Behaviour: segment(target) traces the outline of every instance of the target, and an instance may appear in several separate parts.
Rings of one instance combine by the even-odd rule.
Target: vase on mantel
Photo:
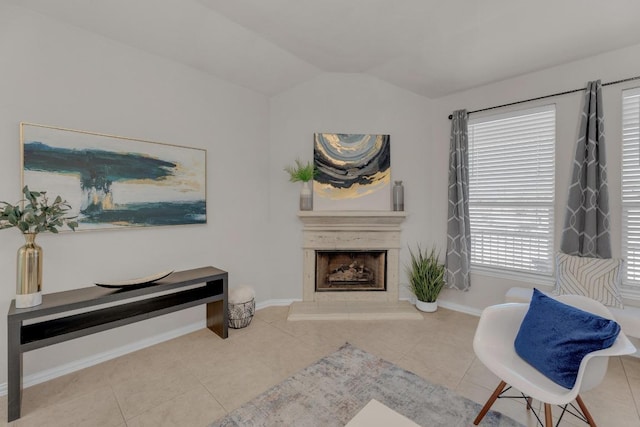
[[[393,211],[404,211],[404,189],[402,181],[395,181],[392,191],[392,201]]]
[[[35,243],[36,233],[23,233],[27,243],[18,249],[17,258],[16,308],[24,308],[36,306],[42,304],[42,266],[43,252],[41,247]]]
[[[303,181],[302,183],[300,195],[300,205],[299,207],[301,211],[311,211],[313,208],[313,203],[311,183],[310,181]]]

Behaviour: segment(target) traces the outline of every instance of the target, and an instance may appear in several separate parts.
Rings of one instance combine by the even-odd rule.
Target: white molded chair
[[[522,321],[530,304],[514,303],[508,303],[487,307],[482,314],[474,338],[473,344],[476,355],[486,367],[502,380],[473,422],[477,426],[498,397],[508,385],[520,391],[528,400],[527,411],[533,398],[544,403],[545,413],[545,423],[547,427],[553,427],[551,405],[567,406],[575,400],[578,404],[586,422],[593,427],[597,426],[578,393],[594,388],[599,384],[606,374],[609,356],[620,356],[634,353],[636,349],[622,331],[611,347],[587,354],[581,362],[575,384],[572,389],[566,389],[549,379],[518,356],[514,347],[514,342]],[[561,295],[554,298],[564,303],[609,319],[614,318],[607,308],[599,302],[583,296],[573,295]]]

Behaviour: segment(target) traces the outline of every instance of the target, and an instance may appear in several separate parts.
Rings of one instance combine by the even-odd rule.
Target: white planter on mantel
[[[437,310],[438,304],[437,306],[437,301],[433,302],[425,302],[417,300],[416,301],[416,308],[421,311],[431,313],[429,312],[434,312]]]

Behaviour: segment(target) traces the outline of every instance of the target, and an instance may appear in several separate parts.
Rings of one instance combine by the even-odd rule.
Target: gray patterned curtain
[[[467,126],[468,118],[466,110],[458,110],[452,113],[449,162],[447,243],[446,262],[446,279],[447,287],[467,291],[470,286],[469,272],[470,266],[470,233],[468,200],[469,196],[468,159],[468,135]]]
[[[561,251],[567,254],[581,256],[604,258],[611,258],[610,233],[610,219],[606,167],[604,127],[603,105],[601,92],[602,88],[601,81],[588,82],[575,156],[573,164],[573,172],[569,189],[567,208],[561,244]]]

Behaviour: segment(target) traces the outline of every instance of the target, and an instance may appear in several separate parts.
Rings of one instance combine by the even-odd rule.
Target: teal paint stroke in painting
[[[204,189],[205,179],[206,151],[137,140],[124,140],[114,136],[114,150],[109,149],[108,136],[97,133],[98,142],[91,140],[93,133],[79,133],[88,141],[84,146],[71,138],[55,145],[47,142],[47,138],[23,138],[23,170],[25,181],[37,180],[53,185],[60,180],[54,177],[67,177],[65,191],[71,191],[74,186],[67,183],[76,181],[78,195],[67,198],[78,201],[78,218],[81,228],[102,228],[132,226],[150,226],[206,223],[206,197]],[[32,125],[38,132],[52,132],[52,140],[60,139],[59,132],[64,132],[73,137],[78,137],[73,131]],[[121,151],[123,143],[131,150]],[[183,165],[180,159],[190,159]]]

